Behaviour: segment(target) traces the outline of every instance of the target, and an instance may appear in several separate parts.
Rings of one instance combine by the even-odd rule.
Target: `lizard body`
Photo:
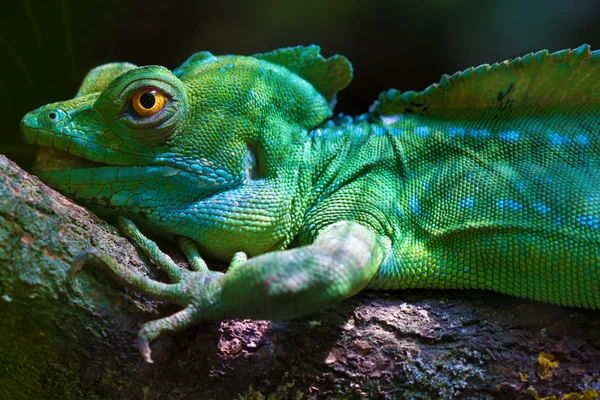
[[[197,322],[234,317],[277,319],[304,315],[334,304],[366,287],[381,289],[426,288],[486,289],[561,305],[600,309],[600,95],[600,54],[584,46],[551,54],[544,51],[492,65],[485,65],[448,76],[420,93],[385,91],[365,116],[332,118],[336,93],[350,82],[353,69],[344,57],[321,58],[317,46],[289,48],[251,56],[219,56],[200,51],[172,72],[163,67],[113,63],[96,68],[88,74],[74,99],[41,107],[23,117],[21,130],[26,141],[59,150],[54,157],[44,156],[38,165],[40,178],[53,187],[104,214],[117,214],[119,227],[165,269],[175,283],[166,284],[135,274],[96,249],[87,250],[74,262],[74,273],[91,257],[121,281],[150,296],[181,304],[183,311],[143,326],[138,338],[143,357],[150,362],[149,342],[164,332],[178,330]],[[137,229],[135,224],[177,238],[194,271],[180,269]],[[226,273],[208,271],[200,255],[231,263]]]

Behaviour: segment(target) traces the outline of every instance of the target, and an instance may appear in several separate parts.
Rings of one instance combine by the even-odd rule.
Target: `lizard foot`
[[[102,269],[115,280],[151,298],[167,301],[186,307],[181,311],[161,319],[144,324],[138,335],[138,347],[143,359],[147,362],[152,363],[149,343],[157,338],[163,333],[180,331],[197,322],[200,315],[196,310],[196,306],[201,304],[197,300],[204,296],[199,293],[212,281],[224,273],[210,271],[198,251],[197,246],[192,240],[182,237],[178,237],[178,243],[188,259],[192,271],[177,266],[171,258],[160,250],[154,242],[145,237],[133,223],[125,218],[119,217],[116,222],[123,234],[140,246],[157,266],[166,272],[174,283],[168,284],[154,280],[138,273],[118,263],[112,256],[95,248],[86,249],[75,258],[71,265],[70,275],[73,280],[86,264],[90,263]],[[244,254],[240,259],[248,259]],[[211,309],[205,305],[203,309]],[[209,303],[213,300],[208,299]]]
[[[130,221],[120,218],[118,223],[123,232],[140,246],[161,269],[165,270],[174,283],[166,284],[139,274],[121,265],[109,255],[96,249],[86,250],[73,262],[72,274],[76,274],[87,261],[92,261],[115,279],[152,298],[164,300],[180,305],[183,309],[173,315],[145,323],[139,331],[137,345],[145,362],[152,362],[149,344],[163,334],[179,331],[197,323],[232,318],[270,319],[275,320],[290,318],[306,315],[336,304],[361,290],[372,279],[384,256],[385,250],[376,234],[355,222],[344,221],[330,225],[321,232],[313,244],[288,250],[270,252],[249,259],[243,252],[235,254],[226,273],[210,271],[200,256],[194,242],[187,238],[178,238],[179,244],[189,260],[192,270],[178,267],[171,258],[160,251],[155,243],[144,237]]]

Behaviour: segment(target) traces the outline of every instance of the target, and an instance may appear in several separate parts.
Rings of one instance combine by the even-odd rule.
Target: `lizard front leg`
[[[151,362],[149,343],[164,333],[177,331],[199,322],[219,320],[226,318],[280,319],[291,318],[309,314],[338,303],[362,290],[372,278],[383,260],[385,251],[384,246],[374,232],[355,222],[344,221],[333,224],[322,230],[313,244],[293,249],[268,253],[249,259],[242,253],[236,254],[227,273],[212,272],[203,267],[203,263],[198,261],[197,251],[189,239],[180,239],[179,243],[190,259],[195,257],[196,271],[191,271],[179,268],[150,241],[142,236],[131,222],[121,219],[120,224],[126,234],[133,239],[168,273],[175,283],[170,285],[154,281],[135,273],[120,265],[109,256],[96,250],[84,253],[73,266],[74,270],[78,270],[84,261],[91,256],[117,280],[121,281],[151,297],[164,299],[183,306],[183,310],[168,317],[146,323],[139,332],[138,345],[145,361]]]

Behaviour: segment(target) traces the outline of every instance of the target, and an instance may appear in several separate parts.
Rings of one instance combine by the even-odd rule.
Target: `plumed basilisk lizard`
[[[181,312],[143,325],[137,343],[145,360],[151,362],[149,343],[163,333],[180,330],[195,323],[230,318],[282,319],[305,315],[333,305],[363,289],[445,288],[484,289],[566,306],[600,308],[600,53],[586,46],[552,53],[542,51],[492,65],[486,64],[444,77],[421,92],[384,91],[366,114],[356,117],[332,116],[337,92],[350,84],[352,65],[343,56],[321,57],[317,46],[287,48],[250,56],[214,56],[208,52],[195,53],[176,70],[114,62],[90,70],[74,99],[43,106],[22,118],[21,130],[26,142],[53,149],[39,160],[37,174],[43,182],[93,209],[116,215],[118,227],[170,276],[172,283],[163,283],[135,273],[96,248],[87,250],[73,262],[74,273],[91,257],[113,277],[147,296],[181,305]],[[191,270],[180,268],[135,226],[175,238],[189,260]],[[231,263],[226,273],[210,271],[200,256]]]

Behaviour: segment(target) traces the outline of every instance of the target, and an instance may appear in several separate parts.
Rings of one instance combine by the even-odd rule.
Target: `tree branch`
[[[135,337],[141,323],[178,310],[172,306],[150,301],[121,288],[88,265],[73,282],[67,277],[71,261],[84,248],[97,247],[113,254],[120,262],[145,274],[153,274],[129,242],[119,236],[114,228],[44,185],[0,155],[0,397],[8,399],[52,398],[69,399],[93,398],[136,399],[230,399],[297,398],[380,398],[384,399],[425,398],[534,398],[530,386],[541,396],[560,395],[593,387],[600,392],[600,311],[561,308],[490,293],[458,291],[365,292],[335,308],[307,318],[282,322],[238,320],[200,325],[172,337],[166,337],[153,344],[154,365],[143,363],[135,346]],[[549,369],[553,376],[543,381],[536,371],[541,351],[555,355],[560,366]]]

